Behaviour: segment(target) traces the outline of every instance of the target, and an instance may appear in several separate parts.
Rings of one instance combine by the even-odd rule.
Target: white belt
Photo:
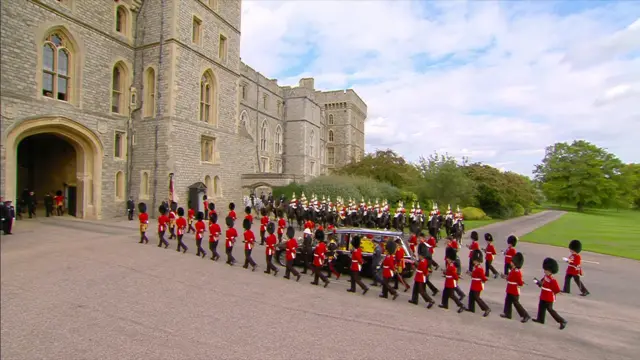
[[[552,292],[552,290],[544,287],[541,287],[541,289],[545,291],[549,291]]]
[[[571,267],[576,268],[576,269],[580,267],[578,266],[569,264],[568,266]]]
[[[509,282],[509,281],[506,283],[513,285],[518,285],[518,283],[514,282]]]
[[[472,281],[482,281],[482,279],[478,278],[472,278]]]
[[[453,276],[446,276],[446,278],[453,278]]]
[[[352,263],[358,262],[358,260],[352,260]]]
[[[384,269],[389,269],[389,267],[387,266],[383,266]]]
[[[513,256],[509,255],[505,255],[505,258],[510,258]]]
[[[422,275],[423,271],[418,270],[415,272],[420,273],[421,273]]]

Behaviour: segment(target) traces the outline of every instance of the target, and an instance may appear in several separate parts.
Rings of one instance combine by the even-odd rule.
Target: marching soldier
[[[561,292],[558,282],[552,275],[557,273],[559,269],[558,263],[553,258],[545,258],[542,265],[545,275],[541,281],[534,277],[534,281],[541,289],[540,299],[538,309],[537,318],[532,321],[543,324],[545,323],[545,316],[547,311],[560,325],[559,329],[564,329],[568,322],[560,316],[553,308],[553,304],[556,299],[556,294]]]
[[[203,258],[206,256],[206,252],[202,247],[202,242],[206,226],[204,222],[204,212],[198,212],[196,216],[197,220],[195,226],[196,234],[195,232],[196,245],[198,249],[196,255]]]
[[[385,247],[387,254],[382,264],[383,269],[382,276],[382,294],[378,296],[382,298],[388,298],[388,293],[392,293],[392,300],[395,300],[398,296],[397,291],[390,286],[390,279],[395,275],[395,271],[394,271],[396,267],[394,253],[395,255],[397,244],[392,240],[387,240]]]
[[[519,302],[520,291],[520,287],[524,286],[523,276],[521,270],[524,262],[524,258],[523,254],[519,252],[512,256],[509,266],[511,268],[508,275],[504,276],[507,280],[506,295],[504,307],[504,313],[499,316],[510,320],[512,316],[512,306],[515,307],[518,313],[521,317],[521,322],[524,323],[531,319],[529,315]]]
[[[238,235],[237,231],[234,227],[234,222],[233,218],[230,214],[225,220],[227,226],[226,235],[225,249],[227,257],[227,262],[225,262],[231,266],[237,262],[236,261],[232,254],[233,246]],[[232,207],[233,203],[230,204],[230,210]]]
[[[493,274],[495,279],[497,279],[500,273],[494,268],[492,264],[494,257],[497,253],[495,248],[493,244],[493,236],[489,233],[485,233],[484,236],[487,245],[484,251],[486,255],[485,270],[485,274],[489,276],[490,270]]]
[[[187,222],[184,216],[184,209],[181,207],[177,209],[178,220],[177,218],[176,223],[176,228],[178,244],[177,249],[178,253],[181,249],[184,249],[183,254],[188,250],[187,246],[183,243],[182,239],[184,234],[187,227]]]
[[[417,252],[419,260],[418,264],[416,268],[416,274],[414,278],[414,283],[412,297],[408,302],[417,305],[419,300],[419,294],[427,303],[427,308],[430,309],[435,303],[433,299],[426,293],[426,288],[425,284],[427,281],[427,277],[429,273],[429,266],[427,258],[429,254],[426,244],[423,243],[417,246]]]
[[[208,208],[207,208],[204,210],[207,211],[206,209],[208,209],[207,219],[209,220],[209,225],[212,223],[211,220],[212,215],[217,215],[217,213],[215,209],[215,203],[211,202],[208,202]]]
[[[477,302],[483,312],[484,311],[483,317],[486,317],[490,314],[491,310],[480,296],[482,291],[484,290],[484,283],[488,280],[485,274],[485,272],[482,266],[483,258],[483,253],[477,249],[472,251],[472,265],[474,266],[471,275],[471,281],[468,305],[466,310],[475,314],[475,305]]]
[[[377,239],[373,240],[375,244],[375,248],[372,256],[372,260],[371,264],[373,276],[373,283],[369,284],[372,286],[378,286],[378,282],[382,283],[381,276],[381,267],[383,259],[382,255],[384,250],[383,247],[384,246],[383,242]]]
[[[562,259],[569,264],[565,276],[563,292],[569,294],[570,292],[571,280],[573,279],[575,281],[581,292],[580,296],[586,296],[590,294],[589,292],[582,282],[580,278],[583,274],[581,263],[581,255],[579,255],[582,249],[582,243],[578,240],[573,240],[569,243],[569,247],[571,255],[567,258]]]
[[[170,206],[170,211],[168,216],[169,220],[169,225],[170,235],[169,240],[174,239],[176,238],[176,234],[175,230],[176,224],[176,218],[177,204],[176,202],[172,202]]]
[[[395,241],[397,245],[395,256],[396,266],[396,273],[395,280],[394,289],[398,290],[398,282],[402,283],[405,287],[404,292],[407,292],[411,287],[407,284],[402,275],[404,271],[405,265],[405,258],[404,260],[405,253],[404,249],[402,245],[402,241],[400,239],[396,239]]]
[[[295,229],[291,226],[289,226],[286,231],[286,234],[289,239],[286,244],[286,272],[284,276],[285,279],[290,279],[290,274],[296,275],[296,281],[300,280],[301,276],[298,272],[293,266],[294,260],[296,257],[298,244],[295,238]]]
[[[302,254],[303,265],[303,269],[302,274],[306,274],[309,267],[309,259],[313,256],[312,251],[312,234],[310,228],[305,228],[303,235]]]
[[[189,206],[187,219],[188,227],[187,233],[189,233],[193,231],[195,234],[195,229],[193,226],[194,221],[195,217],[195,210]]]
[[[238,219],[237,218],[235,211],[235,205],[232,201],[230,204],[229,202],[229,210],[228,217],[232,217],[231,218],[234,222]]]
[[[278,219],[279,217],[278,224],[278,228],[277,232],[278,236],[278,243],[281,243],[287,223],[285,219],[284,218],[284,213],[282,210],[278,210],[277,212]]]
[[[260,211],[261,215],[260,224],[261,222],[260,229],[260,235],[261,241],[260,245],[264,245],[265,243],[265,235],[267,228],[268,223],[269,225],[269,217],[267,213],[266,208],[262,208]]]
[[[147,244],[149,242],[146,233],[148,226],[148,214],[146,213],[147,209],[147,207],[145,203],[142,202],[138,204],[140,228],[140,239],[139,243],[143,243]]]
[[[329,281],[327,277],[322,273],[322,270],[326,256],[327,248],[325,242],[325,235],[323,230],[319,229],[315,231],[315,237],[319,242],[314,251],[313,258],[313,266],[312,270],[314,273],[314,281],[311,282],[314,286],[319,284],[318,280],[321,279],[324,283],[325,288],[329,285]]]
[[[435,237],[431,236],[430,237],[426,243],[428,247],[428,250],[432,258],[431,261],[434,267],[434,270],[438,270],[440,267],[438,263],[434,260],[433,261],[433,256],[435,249],[437,246],[437,241]]]
[[[350,267],[351,275],[351,287],[346,291],[354,293],[356,292],[356,282],[363,291],[361,295],[365,295],[368,292],[369,288],[363,283],[360,277],[360,271],[361,271],[363,262],[362,251],[360,247],[361,243],[361,240],[359,236],[354,236],[351,242],[353,248],[351,252],[351,263]]]
[[[255,271],[257,265],[251,256],[252,250],[255,243],[255,236],[251,228],[251,222],[247,217],[243,221],[244,235],[243,233],[245,246],[244,250],[245,254],[245,262],[243,268],[247,269],[250,264],[252,267],[252,271]],[[249,214],[251,210],[249,206]]]
[[[249,220],[251,225],[253,225],[253,217],[251,213],[251,208],[250,206],[246,206],[245,209],[245,219],[247,219]]]
[[[327,257],[328,259],[329,271],[327,277],[330,278],[332,273],[336,278],[336,280],[339,280],[341,274],[335,270],[336,252],[338,248],[338,245],[335,239],[335,236],[331,235],[328,247]]]
[[[505,255],[504,274],[505,276],[509,274],[509,271],[512,269],[511,264],[513,256],[517,253],[516,248],[517,243],[518,239],[515,235],[510,235],[507,239],[507,241],[508,247],[506,251],[503,251],[504,257]]]
[[[167,210],[162,204],[159,208],[159,213],[161,214],[158,218],[158,228],[159,242],[158,247],[160,247],[164,244],[165,248],[169,247],[169,243],[164,237],[169,220],[169,219],[166,215]]]
[[[265,251],[266,255],[266,259],[267,269],[263,272],[269,275],[272,269],[275,277],[279,271],[272,262],[273,255],[275,254],[275,246],[277,242],[276,235],[274,234],[276,229],[275,223],[270,222],[266,225],[266,229],[269,234],[266,240],[266,249]]]
[[[219,237],[222,231],[220,226],[217,222],[218,218],[217,213],[213,213],[209,219],[210,223],[209,224],[209,248],[212,254],[210,259],[214,261],[219,260],[220,256],[217,251],[217,247],[219,243]]]
[[[479,243],[478,244],[479,237],[477,232],[476,231],[472,231],[470,237],[472,241],[469,245],[467,245],[468,249],[470,250],[469,255],[468,273],[471,273],[474,269],[474,262],[473,257],[472,257],[475,250],[480,250]]]
[[[464,312],[464,306],[460,299],[456,296],[455,290],[458,286],[457,282],[459,278],[458,270],[455,263],[457,256],[455,249],[451,247],[447,247],[445,252],[446,252],[445,288],[444,288],[442,296],[442,303],[438,306],[444,309],[448,309],[449,299],[453,300],[459,308],[458,313]]]

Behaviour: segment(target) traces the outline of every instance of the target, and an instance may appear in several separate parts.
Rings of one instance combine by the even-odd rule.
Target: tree
[[[575,204],[578,211],[583,211],[586,206],[606,206],[610,204],[610,200],[619,196],[617,178],[623,166],[622,162],[612,154],[584,140],[577,140],[570,144],[566,143],[557,143],[546,148],[546,154],[541,164],[536,165],[534,172],[537,180],[541,182],[543,191],[549,200],[564,204]]]
[[[378,150],[374,153],[365,155],[359,162],[351,163],[336,170],[334,173],[338,175],[347,175],[364,177],[368,177],[381,182],[384,182],[399,188],[405,188],[412,185],[417,179],[419,174],[415,167],[395,152],[392,150],[389,149],[385,150]]]
[[[640,208],[640,164],[631,163],[624,165],[619,176],[617,177],[618,187],[617,198],[615,204],[617,208],[627,208],[632,206],[636,208]]]
[[[473,204],[476,191],[474,182],[468,177],[463,168],[459,166],[455,158],[448,155],[439,155],[436,153],[427,158],[421,157],[416,167],[420,174],[420,181],[414,186],[413,190],[421,200],[426,199],[430,199],[441,205],[449,204],[463,206]]]

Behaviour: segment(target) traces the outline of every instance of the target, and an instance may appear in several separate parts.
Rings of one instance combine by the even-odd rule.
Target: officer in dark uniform
[[[54,203],[53,197],[52,197],[50,192],[49,192],[45,195],[44,199],[44,203],[46,212],[46,217],[49,217],[53,215],[53,211]]]
[[[1,213],[3,218],[2,223],[2,230],[4,231],[4,235],[12,235],[12,226],[15,219],[16,214],[15,209],[11,201],[1,202],[3,206],[3,208]]]
[[[127,202],[127,207],[128,219],[129,221],[133,220],[135,204],[133,198],[131,196]]]
[[[29,218],[31,218],[36,215],[35,210],[37,202],[36,201],[35,193],[32,191],[30,191],[27,200],[27,209],[28,207]]]
[[[309,267],[309,263],[312,259],[313,253],[313,240],[312,236],[309,230],[309,233],[304,233],[302,250],[303,264],[303,269],[302,274],[307,274],[307,273]]]

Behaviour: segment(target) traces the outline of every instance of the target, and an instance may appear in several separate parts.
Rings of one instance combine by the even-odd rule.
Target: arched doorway
[[[101,142],[93,132],[84,126],[68,118],[55,117],[22,120],[7,129],[6,134],[5,191],[6,197],[14,200],[20,197],[25,188],[33,190],[40,205],[46,192],[62,190],[67,197],[67,205],[78,218],[97,219],[101,218],[101,176],[103,149]]]

